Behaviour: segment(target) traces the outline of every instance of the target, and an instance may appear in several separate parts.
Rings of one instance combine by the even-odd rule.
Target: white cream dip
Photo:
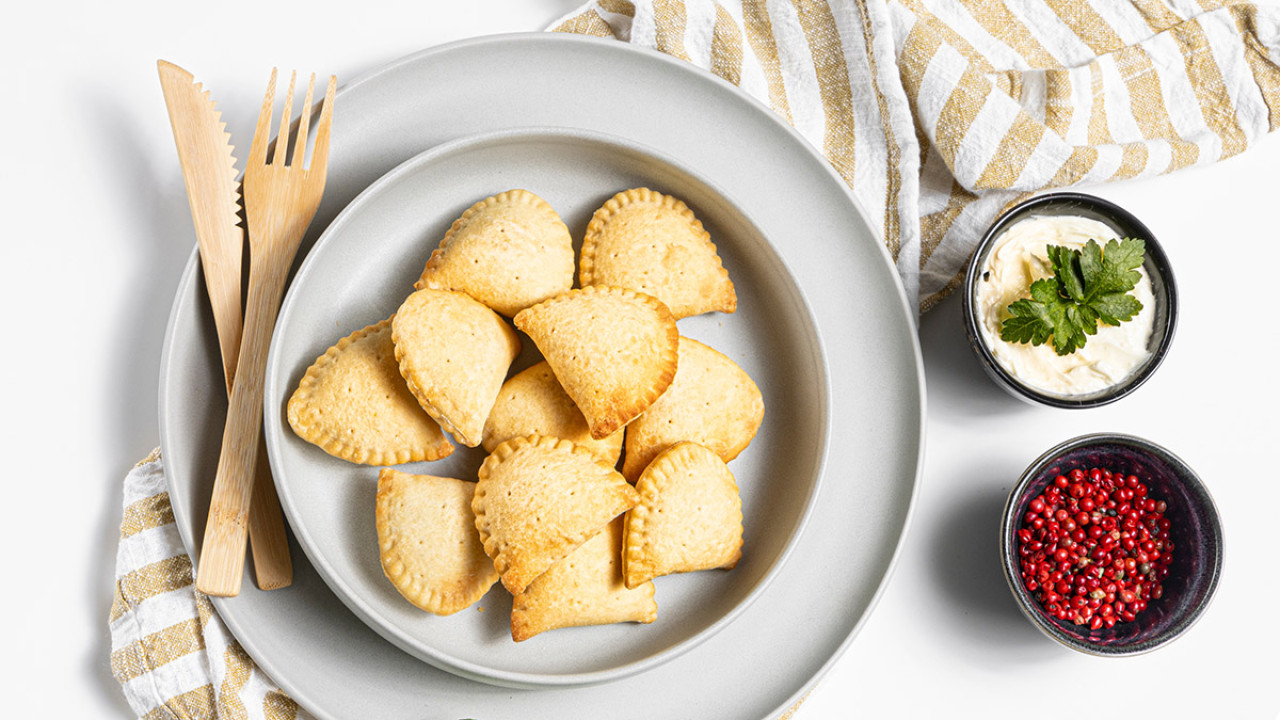
[[[1144,268],[1139,268],[1141,278],[1131,293],[1144,307],[1135,317],[1115,327],[1099,323],[1097,334],[1088,336],[1085,346],[1066,356],[1058,356],[1050,343],[1035,347],[1029,343],[1009,343],[1000,338],[1000,325],[1010,316],[1008,305],[1029,295],[1029,287],[1035,281],[1053,275],[1046,251],[1047,244],[1081,249],[1091,238],[1103,245],[1118,235],[1102,222],[1082,217],[1044,215],[1029,217],[1010,226],[998,237],[977,278],[974,301],[983,340],[999,364],[1023,383],[1047,394],[1064,397],[1092,393],[1119,383],[1134,371],[1150,354],[1147,348],[1153,326],[1155,302],[1150,280]]]

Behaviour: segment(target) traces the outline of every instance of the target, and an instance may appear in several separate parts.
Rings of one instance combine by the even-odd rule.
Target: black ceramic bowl
[[[963,310],[964,322],[969,342],[987,374],[1001,387],[1016,397],[1031,403],[1063,408],[1089,408],[1111,403],[1135,391],[1152,375],[1165,358],[1175,334],[1178,304],[1175,282],[1169,260],[1150,229],[1126,210],[1102,198],[1074,192],[1058,192],[1036,196],[1013,207],[997,219],[987,231],[970,259],[964,285]],[[1034,216],[1055,216],[1074,215],[1099,221],[1113,229],[1119,237],[1139,238],[1145,241],[1144,268],[1151,280],[1155,303],[1154,323],[1147,348],[1150,354],[1144,362],[1119,383],[1091,393],[1076,395],[1054,395],[1028,385],[1004,368],[991,351],[982,334],[976,306],[976,299],[981,271],[997,240],[1007,228],[1021,220]]]
[[[1178,638],[1202,616],[1214,595],[1223,565],[1223,532],[1216,506],[1201,480],[1184,462],[1162,447],[1141,438],[1118,434],[1093,434],[1072,439],[1049,450],[1028,467],[1010,494],[1002,516],[1000,550],[1006,580],[1022,612],[1047,636],[1074,650],[1101,656],[1123,656],[1149,652]],[[1088,470],[1094,466],[1137,476],[1148,489],[1148,497],[1166,501],[1173,555],[1161,597],[1150,601],[1134,620],[1095,630],[1060,619],[1046,611],[1021,578],[1018,532],[1032,500],[1043,493],[1059,474],[1068,474],[1074,469]]]

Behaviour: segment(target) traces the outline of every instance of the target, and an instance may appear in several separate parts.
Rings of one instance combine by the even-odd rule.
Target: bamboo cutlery
[[[306,163],[315,79],[311,76],[295,132],[289,133],[296,76],[291,76],[276,140],[269,153],[277,77],[272,71],[242,180],[237,183],[232,141],[209,94],[181,67],[159,60],[158,67],[188,194],[206,284],[215,322],[229,396],[229,403],[215,482],[197,570],[196,589],[213,596],[235,596],[240,589],[247,544],[252,543],[255,579],[263,591],[290,585],[292,570],[283,518],[262,440],[263,386],[266,359],[287,276],[301,240],[317,210],[324,189],[336,78],[330,77],[319,110],[310,162]],[[243,196],[249,244],[248,295],[240,319],[244,236],[240,223],[240,201]]]

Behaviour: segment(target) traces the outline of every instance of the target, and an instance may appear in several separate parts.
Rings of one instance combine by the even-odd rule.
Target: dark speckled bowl
[[[1104,657],[1146,653],[1170,642],[1188,630],[1206,610],[1217,587],[1223,564],[1223,530],[1215,504],[1201,480],[1185,463],[1164,448],[1141,438],[1118,434],[1092,434],[1072,439],[1049,450],[1028,467],[1010,494],[1002,516],[1000,549],[1005,576],[1020,609],[1040,631],[1071,649]],[[1151,601],[1133,622],[1118,622],[1114,627],[1092,630],[1050,616],[1026,589],[1020,576],[1017,531],[1032,499],[1041,494],[1057,475],[1095,466],[1138,476],[1148,488],[1148,496],[1166,501],[1174,554],[1161,599]]]
[[[989,376],[1002,388],[1014,396],[1027,402],[1061,408],[1089,408],[1111,403],[1133,392],[1151,376],[1163,361],[1173,340],[1177,324],[1178,298],[1173,273],[1168,258],[1149,228],[1126,210],[1102,198],[1076,192],[1054,192],[1035,196],[1011,208],[993,223],[973,253],[967,269],[962,300],[965,329],[971,347]],[[981,268],[1004,230],[1022,219],[1042,215],[1074,215],[1099,221],[1110,227],[1121,237],[1139,238],[1145,240],[1146,250],[1143,266],[1151,280],[1156,307],[1152,335],[1148,343],[1149,357],[1125,379],[1117,384],[1089,394],[1066,396],[1050,394],[1024,383],[1000,364],[987,346],[980,331],[975,302]]]

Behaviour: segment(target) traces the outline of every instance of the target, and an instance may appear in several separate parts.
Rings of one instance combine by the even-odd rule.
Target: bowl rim
[[[1073,191],[1054,191],[1033,196],[1014,205],[999,215],[987,229],[968,260],[963,283],[962,314],[970,345],[988,374],[1005,390],[1026,401],[1063,409],[1092,408],[1115,402],[1137,390],[1150,378],[1164,361],[1176,334],[1179,301],[1176,283],[1171,263],[1161,244],[1147,225],[1129,211],[1113,202],[1097,196]],[[1144,267],[1158,274],[1164,289],[1166,311],[1163,332],[1150,360],[1144,367],[1121,383],[1090,394],[1075,396],[1052,395],[1025,384],[1001,365],[983,339],[973,299],[980,260],[1008,226],[1042,207],[1059,204],[1075,204],[1090,207],[1139,232],[1145,244]]]
[[[1120,657],[1144,654],[1165,646],[1182,636],[1201,619],[1213,601],[1223,572],[1225,534],[1217,504],[1204,481],[1183,459],[1162,445],[1138,436],[1116,432],[1094,432],[1070,438],[1055,445],[1035,458],[1022,473],[1008,494],[1001,517],[999,543],[1001,565],[1006,582],[1019,610],[1042,633],[1060,644],[1077,651],[1102,657]],[[1174,469],[1178,480],[1203,499],[1206,511],[1203,524],[1215,538],[1207,588],[1203,601],[1189,608],[1186,617],[1175,623],[1167,635],[1159,639],[1122,647],[1106,647],[1068,637],[1040,613],[1039,606],[1022,584],[1016,557],[1016,526],[1018,519],[1011,515],[1030,485],[1052,461],[1068,452],[1093,445],[1122,445],[1159,457]]]
[[[767,590],[793,556],[800,539],[813,516],[827,466],[831,434],[830,362],[810,301],[787,266],[779,265],[787,289],[798,293],[792,300],[808,322],[802,329],[814,352],[815,421],[821,433],[812,453],[813,480],[784,541],[773,559],[726,611],[700,629],[640,658],[620,661],[606,667],[576,670],[534,670],[506,668],[465,657],[457,649],[414,634],[404,622],[388,615],[362,582],[337,568],[333,554],[303,536],[299,541],[325,586],[365,625],[401,650],[435,668],[479,683],[515,689],[539,689],[584,687],[616,681],[656,668],[683,655],[731,625]],[[682,182],[724,205],[719,214],[733,213],[762,242],[770,242],[753,216],[720,185],[695,168],[645,144],[604,132],[572,127],[530,125],[464,135],[418,153],[382,174],[357,194],[326,227],[298,271],[280,308],[280,324],[283,328],[297,300],[293,293],[307,273],[312,273],[326,255],[325,247],[350,232],[349,226],[386,196],[439,162],[477,151],[519,143],[564,144],[596,148],[612,154],[634,155],[683,176]],[[277,342],[286,336],[275,334],[267,364],[266,399],[289,396],[279,388],[284,373],[277,366],[288,361],[285,355],[277,353]],[[283,413],[270,416],[263,429],[276,478],[287,475],[276,465],[282,453],[274,449],[282,437],[294,437],[282,424]],[[298,511],[285,485],[281,487],[282,507],[292,523]],[[316,535],[315,523],[306,523],[305,535]],[[406,607],[401,597],[392,598],[397,609]],[[302,440],[294,438],[307,453],[314,452]],[[776,246],[767,245],[776,255]]]

